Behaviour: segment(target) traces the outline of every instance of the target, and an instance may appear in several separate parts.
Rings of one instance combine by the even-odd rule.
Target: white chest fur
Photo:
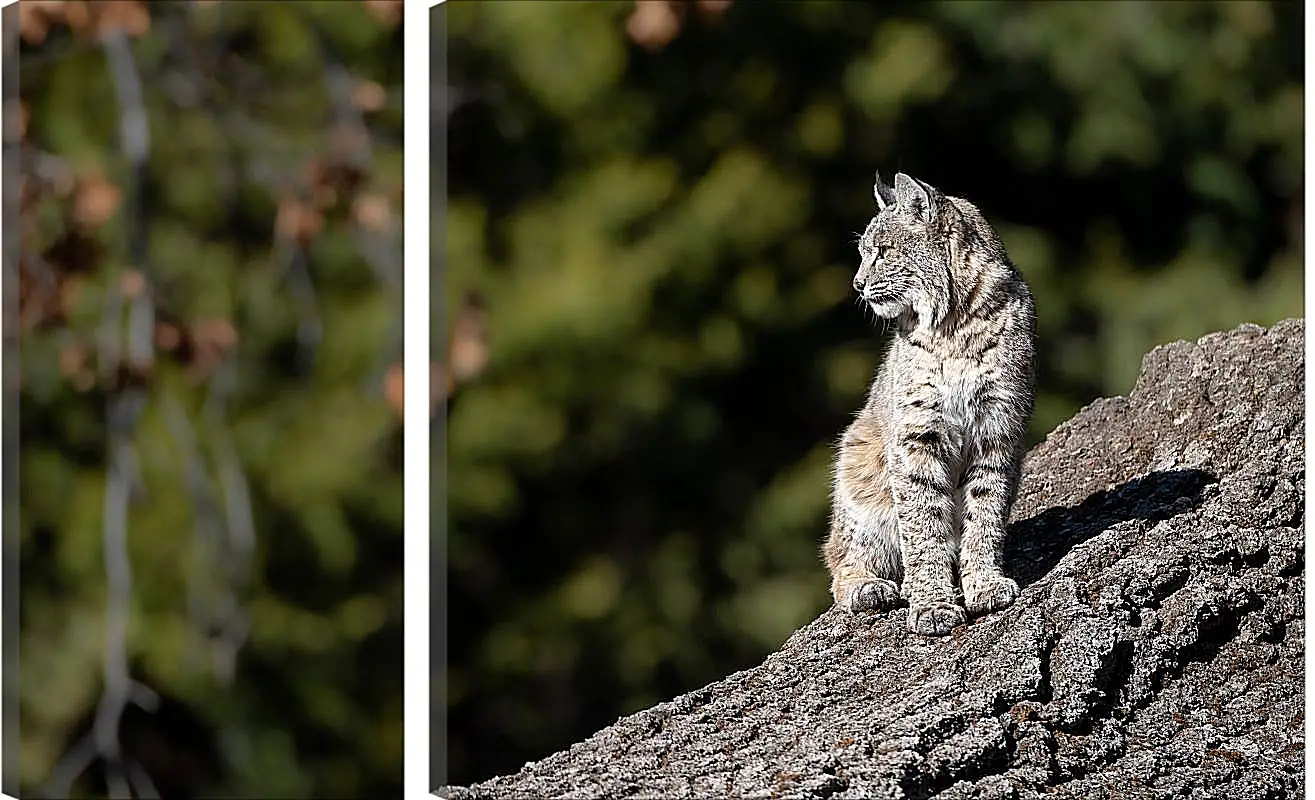
[[[974,432],[978,425],[982,391],[985,381],[980,364],[964,359],[947,359],[941,363],[934,383],[940,396],[940,409],[946,424],[955,431],[965,433]]]

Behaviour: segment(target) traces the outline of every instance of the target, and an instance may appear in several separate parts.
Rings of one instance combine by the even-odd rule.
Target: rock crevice
[[[1178,797],[1190,790],[1232,799],[1300,797],[1304,790],[1304,552],[1304,322],[1290,319],[1265,330],[1253,325],[1157,348],[1147,355],[1130,396],[1096,401],[1060,427],[1028,455],[1006,554],[1006,569],[1024,589],[1016,605],[931,640],[906,631],[906,608],[859,618],[831,609],[797,632],[761,665],[624,719],[569,749],[473,787],[444,787],[439,793],[452,798],[591,797],[899,798]]]

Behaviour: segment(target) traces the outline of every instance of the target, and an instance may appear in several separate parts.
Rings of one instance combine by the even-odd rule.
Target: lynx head
[[[873,191],[879,210],[858,242],[860,264],[853,282],[853,287],[878,316],[888,318],[915,315],[918,327],[935,328],[949,312],[950,293],[949,289],[951,248],[947,244],[959,212],[951,200],[933,187],[903,173],[896,174],[893,188],[884,184],[878,172]]]

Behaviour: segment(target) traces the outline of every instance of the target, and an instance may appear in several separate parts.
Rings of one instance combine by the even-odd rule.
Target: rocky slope
[[[1303,797],[1304,505],[1304,322],[1290,319],[1267,330],[1252,325],[1152,350],[1130,397],[1099,400],[1062,425],[1028,455],[1006,565],[1025,590],[1015,606],[972,622],[940,640],[907,632],[904,609],[858,619],[831,609],[795,634],[762,664],[625,719],[567,750],[476,786],[441,789],[450,798],[607,797],[1011,798],[1034,797],[1226,797],[1232,800]]]

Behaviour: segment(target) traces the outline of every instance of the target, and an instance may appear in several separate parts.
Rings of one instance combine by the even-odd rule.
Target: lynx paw
[[[909,627],[913,632],[928,636],[946,636],[953,628],[966,623],[966,613],[964,608],[955,604],[946,602],[934,602],[925,604],[910,605],[909,616]]]
[[[856,585],[851,591],[849,597],[849,608],[852,613],[859,613],[866,610],[883,611],[895,607],[899,601],[899,590],[894,582],[886,579],[875,578]]]
[[[1012,604],[1019,594],[1019,587],[1015,581],[1002,575],[995,575],[979,581],[966,582],[964,589],[964,597],[967,610],[975,616],[988,613],[1005,608]]]

